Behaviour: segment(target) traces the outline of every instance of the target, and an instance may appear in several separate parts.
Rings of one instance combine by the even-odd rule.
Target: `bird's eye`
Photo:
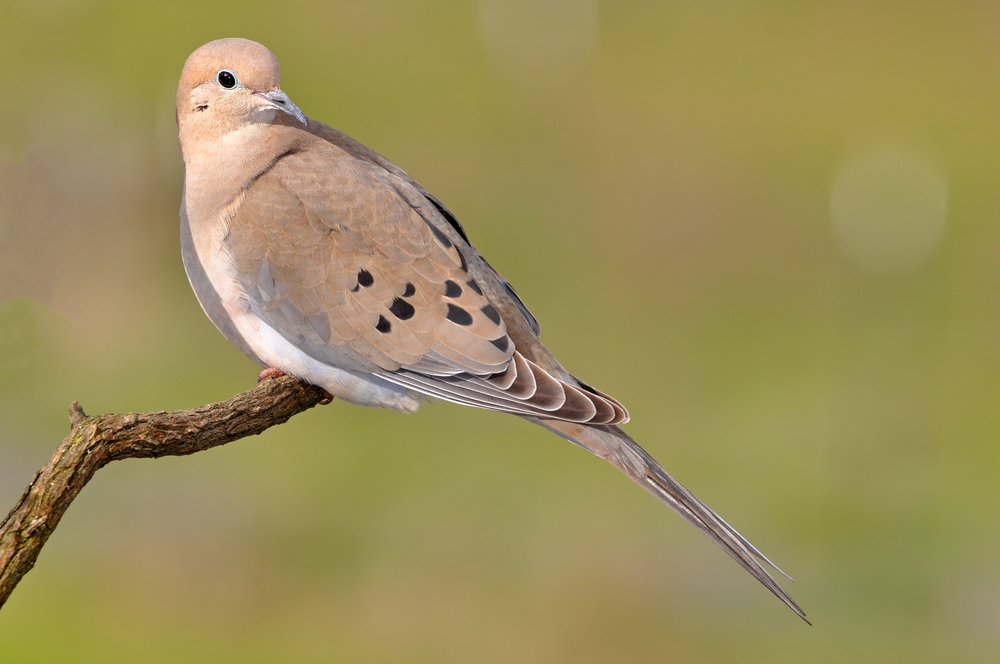
[[[228,70],[220,70],[216,76],[216,80],[220,86],[226,89],[231,89],[235,88],[238,82],[235,74]]]

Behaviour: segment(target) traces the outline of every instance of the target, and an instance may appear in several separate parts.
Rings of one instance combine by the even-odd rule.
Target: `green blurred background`
[[[675,475],[798,580],[788,588],[816,624],[810,629],[704,538],[605,463],[516,418],[440,403],[410,417],[333,402],[255,438],[187,458],[116,463],[100,472],[75,503],[0,616],[0,660],[63,662],[988,662],[1000,652],[1000,445],[1000,129],[1000,7],[995,3],[599,2],[595,0],[131,3],[90,0],[0,1],[0,511],[10,507],[68,430],[67,405],[76,398],[89,413],[190,408],[250,388],[257,372],[205,319],[186,281],[179,256],[177,215],[182,181],[174,120],[175,83],[187,54],[210,39],[240,35],[263,42],[282,59],[282,87],[307,114],[339,128],[394,160],[453,209],[480,250],[513,282],[541,322],[546,343],[570,370],[624,402],[633,416],[627,429]]]

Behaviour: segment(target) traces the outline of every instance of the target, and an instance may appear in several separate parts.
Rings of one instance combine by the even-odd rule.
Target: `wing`
[[[346,369],[369,372],[418,392],[449,401],[529,416],[598,424],[625,422],[628,414],[617,401],[576,380],[558,366],[537,339],[537,324],[508,284],[467,242],[463,230],[445,208],[406,177],[325,141],[316,141],[305,151],[292,149],[283,154],[241,194],[228,218],[226,243],[232,253],[238,277],[252,311],[289,341],[314,359]]]

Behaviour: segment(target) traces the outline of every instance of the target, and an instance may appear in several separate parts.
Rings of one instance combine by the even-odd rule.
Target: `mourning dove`
[[[206,314],[227,338],[256,363],[303,379],[350,403],[413,412],[429,397],[517,415],[546,428],[610,462],[711,539],[802,618],[805,614],[759,562],[773,566],[759,551],[670,475],[617,425],[627,422],[628,412],[617,400],[581,381],[564,369],[539,340],[539,325],[510,284],[472,246],[464,230],[449,209],[393,163],[335,129],[306,117],[279,87],[279,61],[266,47],[245,39],[222,39],[198,48],[185,63],[178,88],[177,117],[186,178],[180,214],[183,261],[192,286]]]

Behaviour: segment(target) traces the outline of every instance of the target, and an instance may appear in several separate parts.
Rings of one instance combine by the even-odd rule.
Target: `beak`
[[[302,111],[297,107],[283,91],[279,90],[276,90],[265,93],[256,93],[270,101],[273,107],[291,116],[300,121],[303,125],[308,126],[308,122],[306,117]]]

